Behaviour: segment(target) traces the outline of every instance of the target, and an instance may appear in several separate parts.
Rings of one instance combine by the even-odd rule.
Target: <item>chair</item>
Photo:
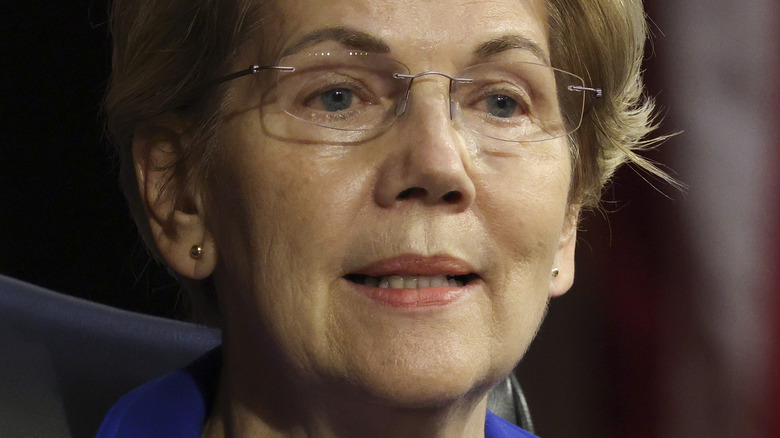
[[[182,367],[221,342],[220,331],[210,328],[121,310],[65,295],[0,275],[0,436],[10,438],[23,437],[70,438],[93,437],[104,415],[117,399],[132,388],[161,375]],[[513,375],[494,388],[489,397],[489,408],[496,414],[529,430],[532,426],[523,394]]]

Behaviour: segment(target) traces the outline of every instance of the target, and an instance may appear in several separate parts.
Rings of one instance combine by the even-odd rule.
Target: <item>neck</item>
[[[435,406],[404,407],[382,400],[378,400],[354,388],[312,384],[304,387],[281,369],[277,369],[266,361],[247,361],[232,358],[226,349],[216,402],[204,428],[202,438],[227,438],[268,437],[301,438],[305,437],[332,438],[374,437],[378,438],[435,437],[484,438],[484,423],[486,408],[486,391],[439,403]]]

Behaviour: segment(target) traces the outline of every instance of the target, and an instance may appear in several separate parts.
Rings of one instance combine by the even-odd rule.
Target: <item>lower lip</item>
[[[355,283],[350,282],[357,290],[375,302],[397,308],[418,308],[441,307],[451,304],[458,300],[466,294],[469,289],[468,285],[459,287],[433,287],[417,289],[399,289],[371,287]]]

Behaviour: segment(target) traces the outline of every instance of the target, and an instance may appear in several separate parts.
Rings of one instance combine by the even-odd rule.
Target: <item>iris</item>
[[[339,111],[347,109],[351,106],[353,97],[352,91],[344,88],[336,88],[324,92],[320,97],[320,100],[326,111]]]
[[[486,102],[489,113],[495,117],[506,118],[511,117],[515,113],[518,103],[513,99],[504,95],[494,95],[488,97]]]

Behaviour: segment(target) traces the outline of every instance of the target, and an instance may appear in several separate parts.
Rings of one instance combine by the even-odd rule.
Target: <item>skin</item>
[[[181,173],[163,187],[165,175],[157,169],[181,152],[187,141],[187,123],[172,116],[153,121],[137,129],[133,149],[140,189],[158,247],[167,264],[187,278],[214,278],[225,326],[224,364],[217,402],[202,436],[232,436],[401,437],[406,436],[483,437],[487,390],[509,373],[528,347],[544,315],[548,298],[566,292],[573,281],[577,207],[567,205],[571,167],[568,145],[563,139],[524,145],[509,153],[484,150],[478,138],[449,119],[446,79],[430,75],[414,85],[407,113],[386,132],[358,145],[301,144],[270,137],[260,124],[261,94],[252,80],[234,80],[208,183],[194,188]],[[311,32],[327,26],[349,26],[383,40],[391,50],[389,55],[409,66],[413,73],[435,69],[451,74],[480,61],[473,52],[478,45],[505,34],[523,35],[547,51],[546,20],[542,2],[513,0],[463,1],[343,0],[324,2],[285,0],[273,10],[267,33],[279,37],[271,42],[277,54]],[[404,254],[451,256],[466,262],[479,277],[455,303],[429,308],[396,308],[365,298],[343,277],[370,263]],[[254,63],[270,49],[256,44],[243,48],[235,69]],[[205,249],[201,259],[191,258],[188,249],[197,242]],[[559,267],[561,275],[551,277],[552,267]]]

